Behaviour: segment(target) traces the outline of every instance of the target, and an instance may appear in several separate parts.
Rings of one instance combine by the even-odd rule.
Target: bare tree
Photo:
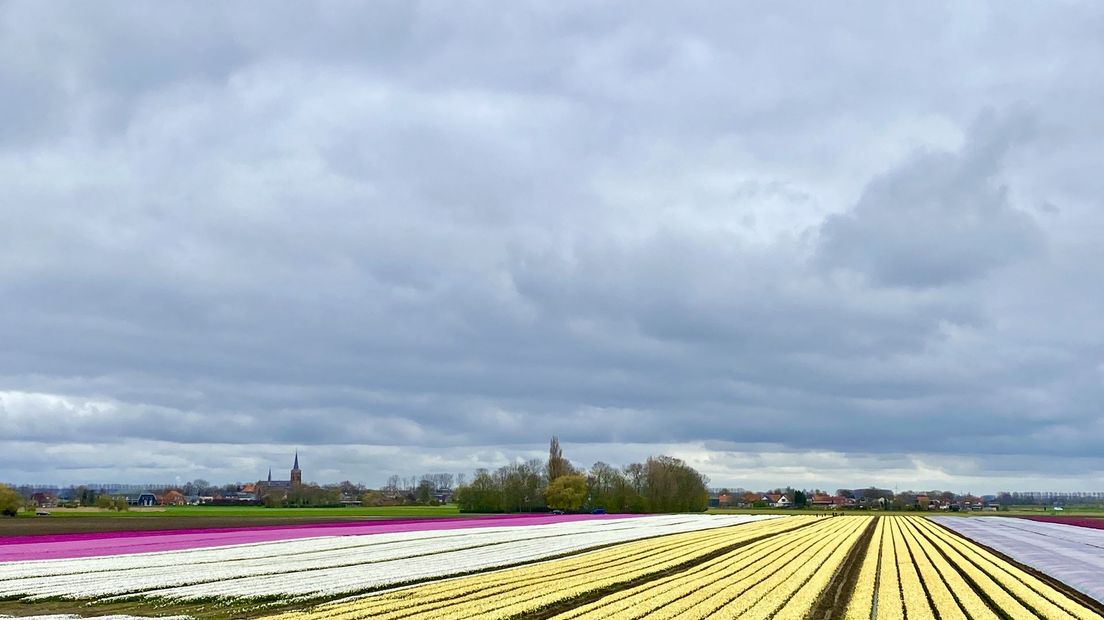
[[[547,478],[549,483],[561,476],[575,473],[570,463],[562,455],[562,451],[557,437],[553,436],[550,441],[549,458],[546,467]]]

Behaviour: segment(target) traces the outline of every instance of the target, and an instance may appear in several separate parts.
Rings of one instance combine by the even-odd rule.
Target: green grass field
[[[0,518],[0,536],[40,535],[114,531],[149,531],[188,528],[226,528],[264,526],[303,525],[315,523],[363,521],[377,519],[454,517],[460,514],[456,505],[440,506],[408,506],[365,508],[360,507],[336,508],[268,508],[256,506],[193,506],[135,509],[123,512],[88,510],[51,509],[49,516],[36,516],[32,513],[22,513],[16,518]]]
[[[51,509],[49,518],[138,518],[193,517],[280,517],[284,518],[303,517],[325,518],[372,517],[392,517],[396,518],[417,517],[438,517],[459,515],[459,508],[455,505],[430,506],[356,507],[320,508],[268,508],[260,506],[177,506],[159,507],[152,509],[132,509],[124,512],[68,510],[60,508]],[[33,518],[43,519],[29,512],[22,512],[18,518]]]

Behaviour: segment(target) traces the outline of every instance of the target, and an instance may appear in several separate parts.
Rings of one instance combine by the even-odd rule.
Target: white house
[[[760,499],[771,507],[776,508],[785,508],[791,506],[791,502],[785,494],[766,494]]]

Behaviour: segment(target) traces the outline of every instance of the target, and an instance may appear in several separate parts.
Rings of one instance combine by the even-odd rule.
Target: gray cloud
[[[227,7],[203,12],[113,4],[62,12],[48,5],[10,1],[0,11],[0,151],[0,424],[0,471],[23,480],[194,477],[249,479],[297,446],[315,454],[318,479],[382,482],[387,474],[493,465],[539,453],[547,435],[559,434],[572,458],[620,463],[664,450],[690,457],[719,484],[787,483],[786,458],[809,485],[888,484],[884,471],[911,481],[992,489],[1020,478],[1067,487],[1100,486],[1102,357],[1099,230],[1101,89],[1090,68],[1104,66],[1099,7],[1074,4],[1062,12],[948,4],[907,15],[887,8],[854,15],[813,5],[760,14],[703,3],[679,11],[647,2],[627,17],[586,3],[478,8],[462,15],[425,3]],[[127,463],[96,456],[98,449],[137,455]]]
[[[1006,188],[999,181],[1000,165],[1007,149],[1030,129],[1030,120],[1019,116],[998,120],[983,114],[968,133],[960,153],[920,153],[901,166],[877,178],[867,186],[855,208],[847,213],[830,216],[821,227],[819,258],[826,266],[850,268],[868,277],[877,285],[925,287],[953,284],[981,277],[1038,249],[1043,236],[1029,214],[1010,206]]]

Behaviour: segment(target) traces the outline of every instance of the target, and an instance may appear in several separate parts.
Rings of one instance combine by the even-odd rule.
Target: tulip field
[[[0,614],[46,618],[56,613],[120,617],[268,618],[272,620],[459,619],[623,620],[680,618],[823,619],[1096,619],[1104,608],[1095,596],[1104,574],[1064,573],[1077,583],[1063,582],[1060,560],[1050,564],[1039,559],[1046,551],[1032,547],[1030,557],[1017,558],[1016,542],[1049,536],[1084,567],[1104,559],[1098,530],[1008,518],[930,518],[922,516],[694,515],[642,516],[578,515],[358,525],[335,527],[219,532],[170,532],[158,535],[0,540]]]
[[[1080,600],[1067,588],[1059,588],[985,549],[942,528],[926,518],[884,517],[877,521],[875,532],[865,556],[846,614],[848,619],[891,618],[1024,619],[1045,618],[1054,619],[1063,618],[1098,619],[1100,606],[1088,600]]]

